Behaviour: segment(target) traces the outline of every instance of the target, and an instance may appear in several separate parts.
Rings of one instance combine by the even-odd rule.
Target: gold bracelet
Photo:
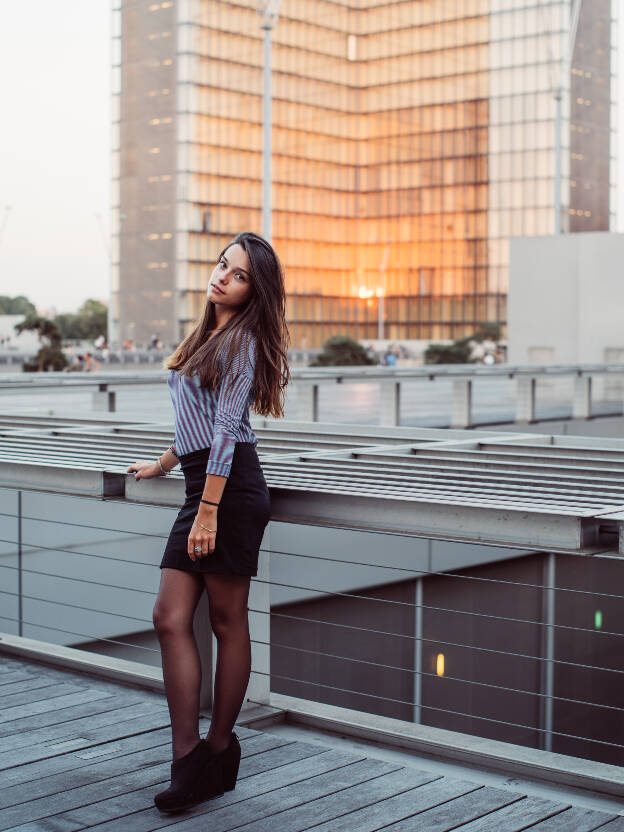
[[[206,530],[213,533],[216,533],[217,530],[210,529],[206,527],[198,521],[197,521],[200,526],[201,527]]]

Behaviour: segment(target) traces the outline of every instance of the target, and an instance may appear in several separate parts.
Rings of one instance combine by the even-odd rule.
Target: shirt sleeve
[[[255,341],[250,337],[235,357],[230,368],[224,375],[219,389],[214,423],[213,440],[205,474],[215,474],[225,477],[229,476],[236,442],[238,441],[241,422],[247,412],[249,395],[254,381],[255,357]]]

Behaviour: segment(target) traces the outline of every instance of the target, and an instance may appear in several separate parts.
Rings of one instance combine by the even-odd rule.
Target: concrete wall
[[[26,330],[18,334],[14,328],[16,324],[20,323],[25,319],[25,315],[22,314],[8,315],[0,315],[0,336],[6,338],[11,338],[8,343],[0,344],[0,350],[6,351],[10,350],[15,351],[21,351],[31,353],[37,353],[41,345],[37,335],[34,331]]]
[[[508,314],[508,359],[510,363],[529,364],[615,362],[624,362],[624,282],[621,277],[624,260],[624,234],[593,232],[529,238],[513,238],[510,242]]]

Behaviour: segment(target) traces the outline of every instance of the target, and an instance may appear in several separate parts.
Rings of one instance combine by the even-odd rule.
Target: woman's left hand
[[[194,561],[213,553],[215,549],[215,543],[217,527],[217,517],[215,511],[214,516],[209,518],[196,516],[188,538],[187,550],[190,558]],[[201,551],[195,551],[195,547],[201,547]]]

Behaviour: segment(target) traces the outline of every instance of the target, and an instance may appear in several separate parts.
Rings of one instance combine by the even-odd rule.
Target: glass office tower
[[[553,233],[555,226],[554,183],[557,157],[561,173],[561,230],[608,230],[614,222],[614,24],[610,0],[584,0],[571,65],[563,72],[571,0],[285,0],[273,36],[273,241],[286,267],[289,323],[294,346],[319,347],[330,335],[347,333],[357,338],[448,339],[468,334],[485,321],[505,324],[509,236]],[[120,0],[115,7],[116,71],[114,216],[115,252],[111,325],[113,342],[131,337],[141,344],[156,330],[166,342],[175,342],[193,326],[203,307],[208,276],[220,248],[241,229],[261,231],[262,155],[262,21],[253,0],[170,0],[159,2]],[[562,87],[561,139],[558,154],[555,137],[556,91]]]

